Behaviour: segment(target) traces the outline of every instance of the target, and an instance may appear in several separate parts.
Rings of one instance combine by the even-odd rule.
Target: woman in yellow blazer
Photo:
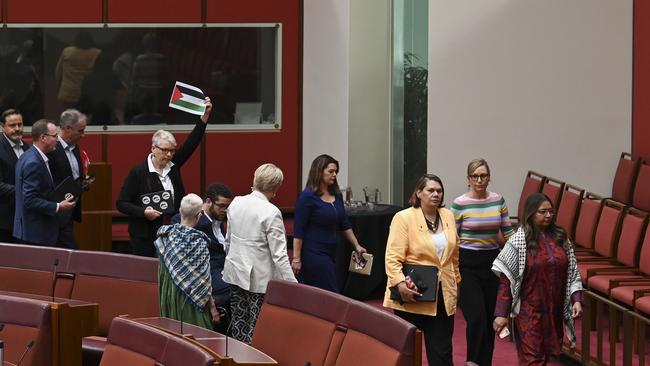
[[[424,334],[428,365],[452,365],[452,340],[459,285],[461,280],[459,269],[459,242],[454,219],[452,212],[443,207],[444,189],[441,179],[433,174],[426,174],[419,179],[410,200],[411,207],[397,213],[392,221],[386,249],[385,263],[388,280],[383,306],[394,309],[395,314],[417,326]],[[401,271],[404,263],[435,266],[439,269],[438,280],[438,293],[436,302],[417,302],[419,292],[412,280]],[[403,301],[402,305],[397,301],[390,298],[390,288],[396,286]]]

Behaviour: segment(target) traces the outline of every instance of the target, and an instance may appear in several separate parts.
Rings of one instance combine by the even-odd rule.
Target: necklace
[[[438,229],[439,223],[439,215],[436,215],[434,222],[430,221],[427,217],[428,216],[424,215],[425,221],[427,225],[428,229],[435,233]]]

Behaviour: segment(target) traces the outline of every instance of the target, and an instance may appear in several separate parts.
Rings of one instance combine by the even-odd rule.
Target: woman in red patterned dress
[[[519,365],[546,365],[551,355],[557,355],[561,352],[564,327],[571,345],[575,345],[575,331],[572,320],[581,315],[582,286],[573,249],[563,228],[556,225],[554,218],[555,212],[548,197],[539,193],[530,196],[526,202],[521,227],[508,241],[506,245],[493,264],[493,271],[501,277],[493,325],[496,334],[500,334],[509,322],[508,314],[514,321],[513,330],[518,353]]]

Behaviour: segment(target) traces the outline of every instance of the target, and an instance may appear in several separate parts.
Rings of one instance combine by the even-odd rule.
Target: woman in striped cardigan
[[[467,323],[466,335],[467,347],[467,361],[483,366],[491,366],[494,343],[494,334],[492,323],[499,281],[491,270],[492,263],[499,253],[500,244],[512,235],[513,231],[510,223],[507,205],[502,195],[487,190],[490,179],[490,167],[484,159],[474,159],[467,166],[468,191],[454,200],[451,209],[455,217],[457,229],[460,239],[460,272],[462,278],[459,303]]]

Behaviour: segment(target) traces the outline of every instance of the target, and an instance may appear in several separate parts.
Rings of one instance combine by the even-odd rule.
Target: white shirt
[[[443,253],[447,245],[447,240],[443,230],[442,232],[442,229],[439,233],[435,233],[431,234],[431,237],[436,247],[437,251],[438,258],[442,258]]]
[[[49,161],[48,157],[35,145],[32,146],[37,150],[37,151],[43,159],[44,161],[49,174],[53,182],[53,178],[50,169],[48,161]],[[56,212],[60,211],[59,210],[59,203],[56,203]]]
[[[80,175],[79,165],[75,155],[74,154],[74,150],[78,146],[67,144],[59,135],[58,140],[62,147],[69,162],[72,171],[73,179],[75,180],[79,179]]]
[[[225,247],[225,238],[221,230],[221,227],[222,221],[217,220],[213,220],[209,214],[208,214],[204,209],[203,214],[212,224],[212,229],[213,233],[219,244],[220,244]]]
[[[174,163],[170,161],[162,170],[162,174],[157,171],[154,166],[153,161],[153,154],[150,154],[147,160],[148,164],[149,172],[156,173],[161,182],[163,189],[172,193],[172,201],[174,196],[174,188],[171,179],[168,175]]]
[[[24,144],[22,140],[21,139],[20,144],[17,144],[9,138],[4,134],[3,133],[4,136],[7,140],[14,151],[14,154],[15,152],[17,158],[21,158],[20,157],[23,153],[24,152],[22,147],[23,147]]]

